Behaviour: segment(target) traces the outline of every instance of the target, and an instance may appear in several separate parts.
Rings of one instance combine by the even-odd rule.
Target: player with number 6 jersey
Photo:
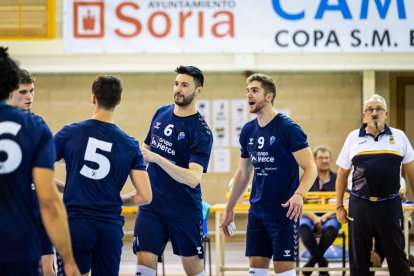
[[[36,194],[38,198],[42,219],[48,234],[65,262],[65,273],[70,276],[80,275],[73,258],[65,208],[53,183],[55,151],[52,135],[48,127],[39,117],[28,114],[6,103],[12,91],[18,87],[18,65],[8,56],[7,48],[0,47],[0,238],[0,276],[13,276],[17,275],[34,276],[39,275],[38,268],[41,251],[41,245],[38,230],[33,199],[32,182],[36,187]]]
[[[205,276],[203,264],[204,252],[202,245],[202,200],[200,183],[202,176],[207,170],[213,140],[210,129],[196,108],[196,99],[202,91],[204,79],[202,72],[194,66],[181,66],[176,69],[177,75],[174,84],[174,105],[165,106],[158,109],[153,118],[142,150],[144,158],[149,163],[148,170],[153,192],[153,199],[152,203],[139,209],[135,227],[133,248],[137,255],[137,266],[136,275],[147,276],[154,276],[156,272],[157,258],[163,254],[166,244],[170,239],[175,254],[180,256],[187,275]]]
[[[137,140],[128,135],[113,123],[113,112],[116,106],[120,103],[122,88],[120,80],[112,76],[99,76],[92,85],[92,102],[94,106],[93,118],[66,126],[56,134],[54,138],[56,146],[57,160],[64,159],[66,166],[66,184],[63,198],[68,212],[70,232],[72,236],[75,259],[82,274],[87,273],[92,269],[92,275],[118,275],[121,255],[124,219],[121,215],[121,204],[140,205],[149,203],[152,198],[151,189],[143,158]],[[129,174],[136,191],[130,194],[121,197],[120,192],[126,181]]]

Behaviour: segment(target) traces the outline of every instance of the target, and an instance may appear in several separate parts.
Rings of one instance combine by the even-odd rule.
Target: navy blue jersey
[[[309,191],[311,192],[328,191],[336,191],[336,182],[337,174],[331,171],[330,172],[330,177],[328,181],[322,185],[320,183],[319,176],[315,179],[314,183],[311,187]]]
[[[150,145],[151,151],[160,155],[169,160],[176,165],[185,168],[189,168],[189,163],[196,163],[203,167],[204,172],[206,173],[210,156],[213,141],[210,129],[202,117],[199,113],[186,117],[179,117],[173,114],[174,106],[170,105],[159,108],[153,118],[150,129],[145,140],[145,144]],[[193,219],[201,213],[201,189],[199,184],[194,189],[186,185],[176,181],[159,166],[154,163],[150,163],[148,167],[148,172],[152,186],[153,198],[151,204],[140,208],[148,208],[153,210],[182,220]]]
[[[51,132],[44,122],[37,117],[17,109],[4,103],[0,103],[0,238],[0,261],[12,261],[35,260],[40,259],[40,240],[38,235],[34,212],[32,184],[32,169],[35,167],[52,169],[55,161],[55,150]]]
[[[240,137],[241,153],[241,158],[250,158],[254,169],[254,175],[250,200],[251,205],[250,212],[251,214],[263,219],[277,219],[286,217],[287,208],[283,208],[280,204],[284,203],[293,195],[299,184],[299,167],[292,153],[308,147],[307,137],[300,127],[290,119],[281,114],[277,114],[273,120],[264,127],[259,127],[257,119],[247,122],[242,129]]]
[[[121,220],[121,208],[122,202],[120,193],[131,170],[145,170],[144,160],[137,141],[125,133],[114,124],[91,119],[66,126],[56,134],[54,138],[56,146],[57,156],[56,160],[64,159],[66,164],[66,184],[63,198],[69,218],[94,218],[108,221]]]

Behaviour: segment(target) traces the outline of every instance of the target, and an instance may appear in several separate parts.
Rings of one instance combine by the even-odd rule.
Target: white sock
[[[296,272],[294,268],[293,270],[286,271],[281,273],[275,273],[276,276],[296,276]]]
[[[135,276],[155,276],[156,274],[156,270],[152,269],[152,268],[141,265],[137,265],[136,267],[136,271]]]
[[[201,272],[195,275],[196,276],[206,276],[206,272],[204,271]]]
[[[249,276],[268,276],[269,272],[269,270],[265,268],[251,268],[250,266],[249,271]]]

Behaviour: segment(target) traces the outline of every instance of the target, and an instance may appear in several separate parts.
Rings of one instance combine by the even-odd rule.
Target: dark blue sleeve
[[[54,170],[55,157],[56,153],[51,131],[50,130],[47,125],[43,121],[43,123],[39,125],[40,135],[39,143],[36,151],[36,155],[34,161],[34,167],[48,168]]]
[[[145,163],[141,150],[140,150],[138,142],[136,142],[136,153],[132,163],[131,169],[136,170],[146,170],[146,166]]]
[[[197,137],[192,143],[190,149],[190,155],[189,162],[192,163],[196,163],[202,166],[203,168],[203,172],[206,173],[207,171],[209,160],[210,158],[213,141],[211,134],[207,134],[206,130],[202,130],[200,134]]]
[[[68,126],[65,126],[65,127],[55,134],[53,138],[56,150],[55,162],[56,161],[58,161],[63,158],[64,160],[64,151],[65,135],[67,132],[67,130]]]
[[[307,141],[307,137],[303,130],[302,130],[300,126],[295,123],[291,122],[286,125],[288,127],[282,132],[284,133],[285,143],[290,152],[295,152],[305,148],[309,146]]]
[[[240,153],[241,158],[249,158],[249,154],[247,150],[247,129],[248,124],[245,124],[242,129],[240,135],[239,139],[240,147],[241,155]]]
[[[154,115],[151,121],[151,123],[146,137],[144,141],[145,144],[150,145],[151,141],[150,142],[151,136],[151,129],[153,125],[154,121],[158,115],[161,109],[162,108],[159,108]]]

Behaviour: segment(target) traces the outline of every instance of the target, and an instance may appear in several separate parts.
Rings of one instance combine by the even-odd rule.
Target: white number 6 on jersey
[[[99,168],[95,170],[91,168],[84,164],[80,172],[80,174],[88,178],[97,180],[102,179],[107,176],[110,170],[110,162],[105,156],[101,154],[96,152],[98,148],[104,151],[111,152],[112,143],[101,141],[91,137],[89,137],[88,143],[86,148],[84,160],[93,162],[98,164]]]
[[[173,124],[170,124],[166,126],[164,130],[164,135],[168,136],[172,136],[171,135],[173,131],[172,128],[173,130],[174,126]]]
[[[6,152],[7,159],[0,161],[0,174],[5,174],[10,173],[17,169],[20,164],[22,160],[22,152],[20,146],[14,141],[10,139],[0,139],[0,152]],[[20,129],[21,125],[14,122],[7,121],[0,123],[0,135],[8,133],[16,136]]]

